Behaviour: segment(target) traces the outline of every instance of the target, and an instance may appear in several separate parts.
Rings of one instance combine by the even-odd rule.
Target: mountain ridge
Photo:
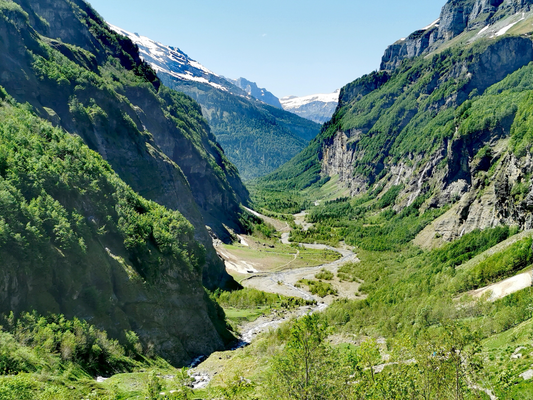
[[[153,66],[162,82],[168,87],[184,93],[196,100],[202,107],[202,112],[228,157],[237,167],[243,179],[248,180],[267,174],[294,156],[313,138],[318,134],[320,128],[318,124],[255,99],[245,91],[199,64],[177,49],[115,27],[120,33],[128,36],[140,49],[142,57]]]

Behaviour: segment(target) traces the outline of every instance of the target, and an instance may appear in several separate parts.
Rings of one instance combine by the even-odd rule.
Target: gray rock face
[[[507,142],[514,116],[510,119],[500,121],[497,128],[481,131],[466,138],[456,135],[452,138],[444,140],[441,146],[431,154],[410,154],[398,162],[385,161],[381,167],[386,173],[382,182],[386,182],[384,192],[394,185],[402,184],[404,188],[399,197],[400,201],[396,206],[397,211],[409,205],[430,188],[435,191],[432,198],[425,206],[429,208],[453,204],[453,208],[433,225],[434,233],[445,240],[451,240],[473,230],[496,226],[501,224],[516,225],[529,230],[533,225],[533,190],[524,199],[516,200],[511,195],[512,188],[524,180],[532,172],[533,164],[531,154],[520,160],[507,152]],[[475,57],[454,65],[446,75],[436,77],[428,93],[452,79],[467,80],[467,84],[442,102],[439,108],[456,107],[464,102],[475,89],[480,95],[489,87],[503,79],[510,74],[533,61],[533,45],[530,39],[519,37],[508,37],[500,40],[487,47],[484,52]],[[322,176],[338,176],[341,183],[348,188],[352,196],[364,193],[372,182],[370,177],[359,174],[354,165],[365,157],[365,150],[360,141],[370,128],[337,131],[333,138],[322,143]],[[341,105],[354,104],[365,95],[385,84],[391,76],[386,72],[380,72],[363,78],[343,88],[341,95]],[[487,145],[490,149],[491,158],[475,158],[476,154]],[[491,173],[491,178],[486,178],[490,165],[498,164]],[[390,132],[389,145],[394,146],[395,134]],[[393,103],[383,106],[390,107]]]
[[[267,104],[277,108],[282,109],[282,105],[277,97],[267,90],[263,88],[259,88],[256,83],[247,80],[241,77],[240,79],[234,80],[226,78],[227,80],[243,90],[249,95]]]
[[[387,48],[382,58],[380,69],[383,70],[393,70],[398,67],[402,60],[419,56],[425,52],[430,46],[434,44],[437,39],[439,31],[437,25],[425,30],[416,31],[407,38],[400,40]]]
[[[449,0],[443,7],[437,24],[415,32],[408,37],[397,42],[387,48],[382,59],[381,69],[391,71],[398,67],[402,60],[434,51],[442,45],[466,31],[482,28],[496,21],[519,12],[529,12],[532,8],[533,0]]]

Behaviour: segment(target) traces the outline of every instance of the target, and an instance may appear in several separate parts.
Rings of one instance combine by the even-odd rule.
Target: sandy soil
[[[520,290],[522,290],[532,285],[532,281],[533,271],[528,271],[530,272],[523,273],[507,279],[495,284],[469,292],[474,297],[481,297],[487,293],[490,293],[489,301],[496,301]]]

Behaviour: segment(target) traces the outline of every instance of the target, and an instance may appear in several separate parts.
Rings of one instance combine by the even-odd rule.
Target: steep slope
[[[533,52],[533,44],[525,29],[532,30],[530,19],[527,25],[514,24],[512,28],[520,29],[520,35],[513,35],[510,27],[504,34],[481,37],[469,44],[464,42],[448,42],[434,53],[421,57],[407,57],[392,68],[365,76],[342,88],[337,112],[310,146],[279,170],[262,180],[260,187],[271,190],[301,189],[312,186],[319,187],[333,177],[352,196],[369,193],[378,198],[392,198],[382,202],[384,208],[390,205],[398,212],[414,204],[422,212],[452,208],[429,226],[423,234],[422,244],[430,246],[443,240],[451,240],[476,229],[500,225],[516,225],[530,229],[533,219],[531,204],[531,136],[530,105]],[[528,3],[521,9],[509,8],[502,2],[501,22],[510,25],[504,10],[519,11],[521,20],[527,22]],[[458,15],[465,2],[449,1],[442,11]],[[477,30],[445,36],[446,40],[466,34],[475,36],[493,29],[479,24]]]
[[[31,104],[38,114],[71,133],[79,135],[90,148],[100,153],[126,183],[143,196],[184,214],[195,227],[195,234],[207,250],[204,281],[209,288],[221,285],[230,279],[215,252],[205,226],[209,225],[223,238],[225,231],[223,224],[237,228],[241,201],[246,203],[247,193],[234,166],[227,160],[201,115],[200,107],[189,98],[165,88],[150,67],[141,61],[138,51],[131,41],[114,33],[96,13],[83,1],[72,2],[64,0],[31,2],[19,0],[20,8],[13,2],[3,2],[0,29],[2,58],[0,62],[0,83],[18,102]]]
[[[203,113],[227,156],[237,167],[242,178],[248,180],[267,174],[287,161],[304,148],[309,141],[317,135],[320,129],[319,125],[278,108],[273,107],[255,99],[243,90],[217,75],[190,58],[178,49],[154,41],[146,37],[131,33],[117,27],[111,27],[116,31],[127,36],[139,47],[141,55],[157,72],[158,76],[166,86],[187,94],[201,104]]]
[[[340,90],[338,90],[330,94],[321,94],[305,96],[302,97],[292,96],[283,97],[280,101],[284,110],[289,111],[302,117],[321,124],[330,120],[336,109],[340,92]]]
[[[235,80],[227,78],[226,79],[233,84],[243,90],[249,95],[256,99],[261,101],[266,104],[281,109],[282,107],[279,99],[273,94],[264,88],[259,88],[256,83],[241,77]]]
[[[527,33],[531,24],[531,13],[533,2],[529,0],[449,0],[443,8],[439,19],[427,26],[398,41],[386,49],[381,65],[381,70],[392,70],[400,65],[402,60],[430,53],[439,49],[458,44],[462,45],[472,43],[480,39],[497,37],[509,33]]]
[[[0,229],[0,250],[2,285],[0,296],[0,311],[4,314],[35,310],[44,315],[55,313],[87,320],[125,343],[130,330],[140,338],[145,353],[164,357],[174,364],[183,365],[199,354],[211,353],[224,347],[224,342],[231,338],[226,329],[222,314],[208,297],[202,285],[202,270],[205,249],[194,240],[194,228],[181,214],[142,198],[121,180],[98,154],[90,150],[79,137],[74,137],[33,114],[29,105],[20,106],[0,87]],[[12,6],[12,12],[20,15],[21,10]]]

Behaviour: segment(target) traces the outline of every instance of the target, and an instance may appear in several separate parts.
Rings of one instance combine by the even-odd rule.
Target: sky
[[[379,69],[380,60],[387,46],[434,21],[439,16],[444,0],[214,0],[87,0],[105,20],[128,31],[140,34],[167,45],[178,47],[190,57],[216,73],[234,79],[244,77],[280,97],[291,95],[301,96],[320,93],[330,93],[363,75]]]

